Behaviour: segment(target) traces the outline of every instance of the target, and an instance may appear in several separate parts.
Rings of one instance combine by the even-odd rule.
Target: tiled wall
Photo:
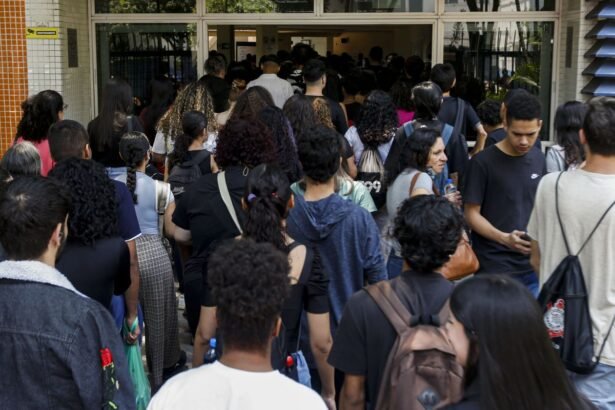
[[[0,153],[4,151],[12,141],[15,134],[16,126],[21,116],[21,103],[27,96],[28,88],[25,30],[25,0],[0,0],[0,134]]]

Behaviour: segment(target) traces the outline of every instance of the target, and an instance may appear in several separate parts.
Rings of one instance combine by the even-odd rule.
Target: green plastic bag
[[[151,391],[149,381],[145,372],[141,356],[141,350],[139,344],[136,343],[132,345],[125,343],[125,352],[130,376],[132,380],[134,389],[137,408],[137,410],[146,410],[146,409],[151,398]],[[126,334],[135,330],[138,322],[138,317],[129,330],[124,320],[123,331]]]

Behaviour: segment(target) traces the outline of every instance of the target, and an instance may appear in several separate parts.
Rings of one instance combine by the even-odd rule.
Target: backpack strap
[[[445,148],[451,140],[453,135],[455,131],[454,127],[449,124],[443,123],[442,128],[441,134]]]
[[[462,127],[465,114],[465,103],[463,99],[461,98],[457,98],[457,110],[453,133],[457,134],[455,135],[461,134],[461,129]]]
[[[421,173],[421,172],[417,170],[411,181],[409,189],[409,197],[411,196],[419,177],[420,177]]]
[[[399,336],[410,326],[412,316],[408,309],[404,305],[392,287],[390,281],[386,280],[367,286],[365,289],[382,311],[396,331]]]
[[[237,215],[231,199],[229,190],[227,185],[224,171],[222,171],[217,174],[217,180],[219,187],[220,193],[223,201],[230,215],[240,234],[244,234],[241,226],[239,223]]]
[[[164,216],[167,206],[168,190],[170,189],[169,184],[158,180],[154,180],[155,184],[156,196],[156,211],[158,215],[158,228],[160,236],[163,237],[164,235]]]

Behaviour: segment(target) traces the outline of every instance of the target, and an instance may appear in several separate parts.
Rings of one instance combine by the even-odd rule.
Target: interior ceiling
[[[277,25],[278,33],[282,34],[313,35],[319,35],[323,36],[334,35],[339,35],[346,32],[384,32],[391,31],[396,27],[389,25],[375,25],[371,26],[365,25],[348,25],[344,26],[336,25],[309,25],[305,26],[297,25]],[[235,30],[245,30],[254,31],[256,26],[248,26],[234,25]],[[427,24],[426,23],[425,28],[431,28],[431,25]],[[210,29],[215,29],[215,26],[210,26]]]

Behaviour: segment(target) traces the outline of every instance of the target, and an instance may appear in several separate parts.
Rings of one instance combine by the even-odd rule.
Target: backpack
[[[197,151],[192,160],[186,161],[175,165],[171,171],[168,180],[175,198],[181,197],[189,185],[194,182],[202,176],[200,165],[204,160],[210,156],[209,152],[205,150]]]
[[[563,172],[556,179],[555,194],[556,212],[566,249],[567,255],[555,269],[539,294],[538,301],[544,312],[544,320],[551,341],[567,369],[575,373],[586,374],[592,373],[598,363],[615,321],[614,317],[597,356],[598,360],[594,361],[594,347],[592,325],[588,302],[588,295],[581,265],[578,257],[615,203],[611,204],[603,214],[594,228],[577,253],[573,254],[570,250],[569,244],[564,231],[559,208],[559,181]]]
[[[429,316],[410,313],[395,292],[389,281],[382,281],[365,288],[395,329],[398,336],[389,354],[380,384],[375,410],[409,410],[438,409],[460,401],[463,394],[463,367],[456,362],[455,353],[444,330],[444,325],[449,314],[448,302],[446,302],[438,315]],[[404,286],[418,302],[418,295],[405,284]],[[399,284],[405,283],[397,278]]]
[[[385,182],[385,166],[381,158],[377,148],[369,148],[366,146],[361,156],[357,167],[358,171],[356,180],[364,185],[369,192],[377,209],[379,209],[386,203],[386,196],[387,186]]]

